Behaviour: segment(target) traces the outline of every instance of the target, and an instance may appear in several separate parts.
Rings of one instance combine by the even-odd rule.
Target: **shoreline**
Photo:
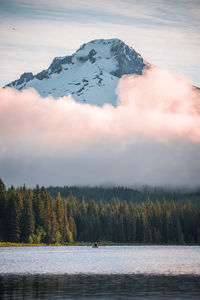
[[[48,244],[42,243],[38,244],[22,243],[4,242],[0,242],[0,247],[45,247],[54,246],[58,247],[69,246],[91,246],[94,244],[91,242],[77,242],[73,243],[55,244]],[[105,242],[99,242],[99,245],[102,246],[200,246],[199,244],[172,244],[174,243],[162,244],[144,243],[121,243],[111,242],[107,242],[103,241]]]

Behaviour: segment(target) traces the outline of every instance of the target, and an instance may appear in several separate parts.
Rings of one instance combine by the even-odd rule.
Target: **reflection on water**
[[[174,246],[122,246],[116,247],[100,247],[98,250],[91,247],[42,247],[0,248],[0,299],[101,299],[166,299],[200,299],[200,247]]]
[[[199,299],[200,295],[200,276],[187,276],[189,275],[176,276],[156,275],[158,276],[142,275],[0,275],[0,298],[3,299],[166,299]]]

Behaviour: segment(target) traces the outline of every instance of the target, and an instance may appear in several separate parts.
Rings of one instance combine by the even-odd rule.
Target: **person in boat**
[[[95,242],[93,246],[94,248],[98,248],[99,247],[98,242]]]

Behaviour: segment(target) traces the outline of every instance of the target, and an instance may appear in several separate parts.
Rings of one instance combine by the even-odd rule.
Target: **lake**
[[[96,249],[91,247],[81,246],[71,247],[51,247],[11,247],[0,248],[0,298],[3,299],[166,299],[200,299],[200,246],[107,246]]]

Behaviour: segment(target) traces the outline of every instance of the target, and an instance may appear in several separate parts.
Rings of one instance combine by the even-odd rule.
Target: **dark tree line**
[[[176,202],[184,203],[189,199],[195,206],[200,207],[200,189],[192,190],[187,189],[183,190],[183,187],[181,190],[175,189],[153,188],[145,186],[140,189],[136,189],[128,187],[104,187],[99,186],[93,187],[85,186],[81,187],[77,186],[66,186],[60,187],[58,186],[54,187],[50,186],[46,190],[55,198],[59,192],[62,198],[66,198],[70,193],[74,195],[80,202],[84,194],[85,202],[89,202],[92,198],[97,203],[100,199],[104,203],[108,203],[112,202],[116,197],[121,201],[132,202],[134,199],[134,203],[137,204],[145,202],[148,197],[154,202],[157,200],[161,201],[165,197],[166,201],[170,201],[174,200]]]
[[[98,240],[103,241],[138,243],[149,243],[162,244],[171,243],[178,244],[191,243],[200,244],[200,209],[194,205],[188,200],[184,203],[172,201],[166,201],[164,196],[161,201],[156,200],[152,202],[148,196],[145,202],[135,203],[134,198],[128,202],[115,198],[111,201],[106,202],[91,199],[86,202],[83,194],[81,199],[78,199],[70,192],[67,197],[61,197],[59,191],[55,198],[43,187],[39,189],[39,185],[33,190],[25,187],[15,188],[12,185],[8,190],[0,179],[0,241],[37,243],[63,243],[77,241],[85,241],[90,242]]]

